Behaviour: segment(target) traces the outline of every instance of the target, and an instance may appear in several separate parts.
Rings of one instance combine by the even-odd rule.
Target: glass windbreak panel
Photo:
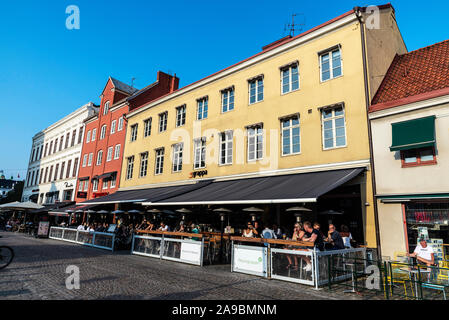
[[[65,229],[64,232],[64,238],[65,240],[74,241],[76,240],[77,230],[73,229]]]
[[[173,258],[176,259],[180,259],[181,253],[181,242],[173,241],[165,241],[164,244],[163,257]]]
[[[141,253],[143,254],[159,256],[160,254],[161,241],[156,239],[136,238],[135,237],[134,242],[133,252]]]
[[[96,234],[95,237],[95,241],[94,245],[102,247],[111,248],[113,243],[112,240],[113,239],[112,235],[98,234]]]
[[[280,276],[289,278],[293,278],[299,280],[312,281],[312,273],[311,256],[301,255],[301,251],[294,253],[274,252],[273,250],[272,255],[272,276]]]

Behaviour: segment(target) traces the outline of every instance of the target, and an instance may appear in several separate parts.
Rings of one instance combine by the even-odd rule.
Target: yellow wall
[[[227,129],[244,130],[245,126],[261,122],[266,130],[264,152],[270,154],[270,137],[278,142],[272,167],[259,161],[255,163],[248,163],[246,159],[247,147],[245,138],[243,150],[239,151],[234,139],[234,164],[226,166],[215,164],[206,166],[208,173],[207,178],[268,170],[308,166],[369,159],[368,139],[365,108],[362,55],[361,48],[360,27],[358,23],[355,22],[275,56],[221,79],[129,117],[120,185],[121,188],[183,180],[189,180],[189,176],[193,169],[193,139],[203,135],[193,135],[194,123],[201,123],[202,132],[208,129],[216,129],[220,132]],[[322,145],[321,113],[317,108],[340,102],[345,102],[347,147],[324,151]],[[178,141],[171,140],[170,136],[175,128],[176,107],[187,104],[186,124],[182,128],[190,132],[190,141],[184,141],[184,146],[190,146],[190,164],[184,153],[184,163],[182,173],[172,173],[171,167],[172,145]],[[299,155],[281,156],[280,129],[279,117],[299,112],[301,124],[301,151]],[[341,45],[343,76],[321,83],[318,53],[337,44]],[[281,83],[279,66],[299,60],[300,90],[281,96]],[[264,102],[248,105],[248,79],[264,73]],[[235,110],[221,114],[221,89],[235,85]],[[366,225],[367,243],[370,247],[376,247],[373,208],[372,204],[367,207]],[[196,99],[205,95],[209,95],[209,105],[208,118],[201,121],[195,121],[197,108]],[[155,158],[154,149],[165,146],[164,174],[154,176]],[[140,153],[149,151],[148,175],[142,179],[138,177]],[[168,110],[168,126],[166,132],[158,133],[158,114]],[[126,158],[135,155],[133,179],[126,180]],[[143,121],[149,117],[153,118],[151,137],[143,138]],[[137,141],[130,142],[130,127],[138,122],[139,127]],[[371,171],[367,173],[367,201],[372,202]],[[236,164],[236,153],[243,153],[244,164]],[[276,129],[277,133],[270,135],[270,129]],[[218,163],[218,153],[216,157]]]

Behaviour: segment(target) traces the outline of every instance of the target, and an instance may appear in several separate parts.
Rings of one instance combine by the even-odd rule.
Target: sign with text
[[[267,247],[262,247],[234,246],[233,255],[233,271],[263,276],[266,276],[267,272],[267,261],[266,257],[267,253]]]
[[[190,243],[182,242],[181,245],[181,252],[180,259],[183,260],[191,262],[196,264],[200,264],[201,262],[201,251],[202,247],[201,242],[195,243]]]
[[[37,235],[40,236],[44,236],[44,237],[48,236],[49,226],[49,221],[43,221],[39,222],[38,232]]]

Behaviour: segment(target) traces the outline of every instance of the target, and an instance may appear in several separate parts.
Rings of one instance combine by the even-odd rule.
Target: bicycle
[[[7,246],[0,246],[0,270],[6,268],[12,261],[14,257],[14,252],[12,248]],[[2,238],[1,235],[0,238]]]

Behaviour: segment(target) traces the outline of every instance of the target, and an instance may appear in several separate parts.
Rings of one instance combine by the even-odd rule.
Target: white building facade
[[[76,182],[81,155],[82,143],[84,135],[84,120],[98,112],[98,108],[91,101],[34,136],[30,155],[29,164],[22,197],[22,201],[31,201],[41,204],[53,204],[57,202],[74,201]]]

